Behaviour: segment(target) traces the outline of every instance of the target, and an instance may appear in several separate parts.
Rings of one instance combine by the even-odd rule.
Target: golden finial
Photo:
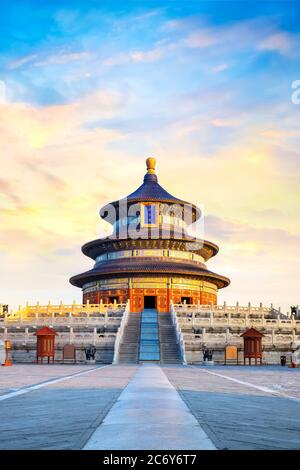
[[[155,171],[156,159],[152,157],[146,159],[147,170],[148,174],[155,174]]]

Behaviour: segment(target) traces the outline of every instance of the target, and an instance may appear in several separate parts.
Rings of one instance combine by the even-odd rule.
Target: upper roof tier
[[[193,222],[201,217],[201,210],[193,204],[178,198],[172,195],[168,192],[158,183],[158,179],[155,172],[156,158],[147,158],[146,162],[147,168],[147,172],[144,177],[143,184],[123,200],[127,200],[127,205],[131,205],[135,203],[144,202],[159,202],[169,204],[176,204],[182,206],[187,206],[192,209],[193,217]],[[100,216],[107,221],[111,222],[109,215],[109,205],[105,205],[100,212]],[[115,201],[111,203],[116,208],[118,208],[120,201]]]

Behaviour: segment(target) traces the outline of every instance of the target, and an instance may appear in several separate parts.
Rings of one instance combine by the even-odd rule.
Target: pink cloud
[[[279,32],[271,35],[267,37],[260,42],[257,47],[260,50],[272,51],[276,51],[283,54],[287,53],[292,47],[293,43],[292,37],[287,33],[285,32]]]

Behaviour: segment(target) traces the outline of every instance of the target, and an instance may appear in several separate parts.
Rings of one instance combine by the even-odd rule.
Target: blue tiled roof
[[[173,196],[164,189],[158,182],[157,175],[155,174],[149,174],[147,173],[144,177],[143,184],[134,192],[127,196],[127,201],[156,201],[154,200],[163,201],[176,203],[181,203],[185,202]]]
[[[150,169],[144,176],[143,184],[137,189],[125,198],[113,202],[101,208],[100,216],[106,220],[107,222],[114,223],[115,219],[115,213],[111,217],[109,208],[111,204],[118,210],[120,202],[126,200],[130,204],[142,202],[160,202],[168,204],[188,205],[188,206],[192,207],[193,213],[193,221],[201,217],[201,210],[194,205],[181,199],[176,198],[165,190],[158,182],[157,175]]]

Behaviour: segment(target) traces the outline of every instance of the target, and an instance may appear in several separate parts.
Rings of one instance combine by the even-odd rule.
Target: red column
[[[129,309],[130,307],[130,312],[133,312],[133,290],[130,286],[129,291],[129,298],[130,304]]]

